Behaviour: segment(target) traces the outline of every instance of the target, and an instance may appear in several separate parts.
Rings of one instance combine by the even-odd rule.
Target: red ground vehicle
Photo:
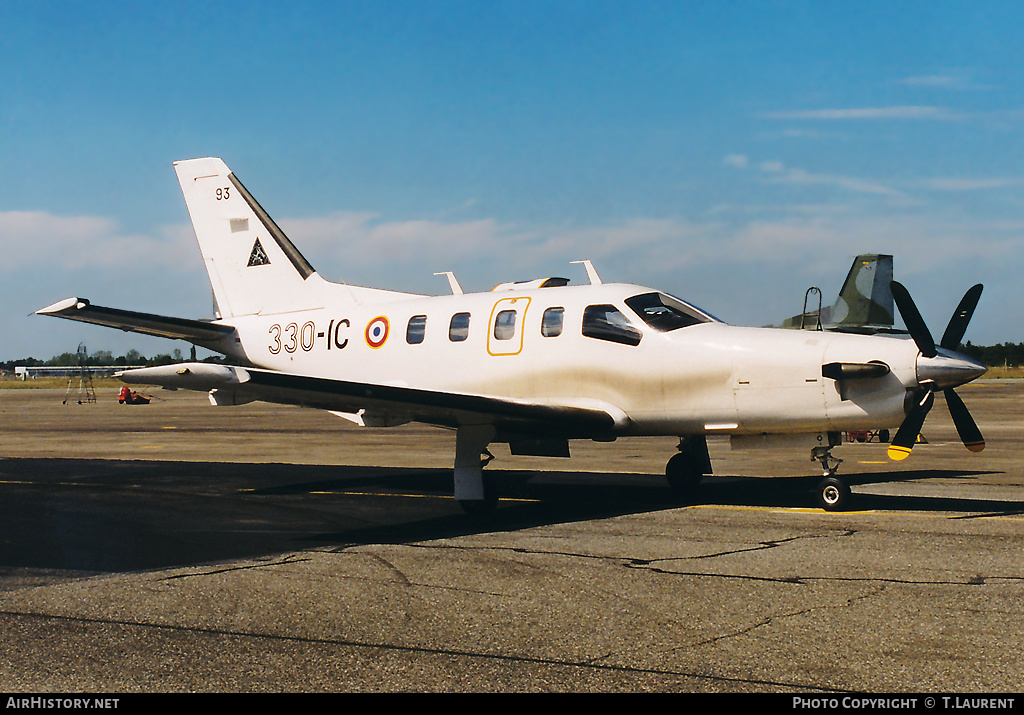
[[[131,390],[126,385],[120,389],[118,400],[119,404],[127,404],[131,405],[140,404],[149,404],[151,399]]]
[[[888,443],[890,437],[889,430],[884,429],[875,431],[864,430],[862,431],[851,431],[847,432],[847,442],[870,442],[875,441],[884,443]]]

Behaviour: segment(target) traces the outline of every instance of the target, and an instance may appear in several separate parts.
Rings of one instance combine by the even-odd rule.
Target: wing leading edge
[[[234,327],[228,325],[198,320],[171,317],[92,305],[87,299],[72,297],[58,302],[35,312],[40,315],[47,315],[165,338],[185,340],[205,347],[218,344],[235,336],[236,331]]]

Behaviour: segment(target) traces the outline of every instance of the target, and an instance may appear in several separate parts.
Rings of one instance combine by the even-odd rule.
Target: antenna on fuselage
[[[590,260],[586,259],[587,260],[569,261],[573,264],[583,264],[592,285],[598,285],[603,284],[601,280]]]
[[[447,276],[453,295],[460,295],[464,292],[453,273],[450,270],[445,272],[434,273],[434,275],[443,275]]]

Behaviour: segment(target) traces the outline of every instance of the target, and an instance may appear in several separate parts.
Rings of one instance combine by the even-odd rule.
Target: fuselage
[[[620,432],[624,434],[667,435],[790,433],[892,427],[903,421],[906,389],[916,385],[917,346],[904,338],[730,326],[685,303],[681,310],[692,317],[665,321],[659,314],[667,311],[653,296],[665,295],[637,285],[599,284],[498,290],[494,292],[437,296],[377,293],[364,304],[345,296],[332,307],[331,290],[324,293],[324,307],[266,315],[237,316],[228,321],[237,329],[244,359],[255,366],[318,377],[570,405],[599,407],[621,415]],[[883,362],[891,369],[886,376],[840,382],[822,375],[822,365],[833,363]]]

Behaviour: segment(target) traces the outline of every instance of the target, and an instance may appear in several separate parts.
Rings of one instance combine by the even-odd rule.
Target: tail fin
[[[218,157],[175,162],[175,168],[211,282],[220,318],[319,307],[323,302],[320,277],[277,225]]]
[[[830,312],[828,322],[841,330],[846,329],[850,330],[867,329],[881,330],[894,328],[894,303],[890,285],[893,278],[893,259],[892,255],[872,254],[864,254],[856,257],[837,299]]]

